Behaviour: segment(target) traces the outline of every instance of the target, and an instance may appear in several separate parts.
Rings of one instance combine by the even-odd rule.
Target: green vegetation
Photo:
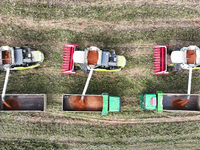
[[[53,5],[38,3],[32,3],[14,2],[15,3],[9,2],[0,3],[0,7],[4,9],[2,9],[1,14],[5,15],[9,14],[15,16],[30,17],[36,19],[43,19],[47,20],[56,19],[65,19],[73,17],[77,17],[102,20],[103,21],[117,21],[124,20],[129,21],[134,19],[143,18],[175,18],[179,19],[184,17],[185,18],[194,18],[199,16],[198,7],[187,7],[183,5],[179,6],[167,5],[161,5],[163,6],[145,4],[143,5],[136,5],[131,3],[119,5],[120,4],[112,5],[99,5],[101,6],[95,5],[79,5],[79,3],[74,3],[74,5],[67,4],[63,6],[52,4]]]
[[[67,144],[63,144],[58,142],[50,142],[46,140],[28,140],[30,139],[24,140],[18,140],[20,139],[15,140],[3,139],[4,140],[0,140],[1,144],[0,148],[3,149],[37,149],[41,150],[45,149],[43,150],[50,149],[65,149],[69,148]]]
[[[29,2],[24,0],[1,1],[0,6],[0,45],[19,46],[28,46],[42,51],[45,55],[44,66],[34,70],[17,71],[10,75],[8,86],[7,93],[14,94],[29,94],[42,93],[47,94],[47,112],[43,113],[0,113],[0,149],[134,149],[142,149],[146,148],[157,149],[179,149],[183,148],[188,149],[195,145],[194,149],[199,147],[198,142],[200,137],[198,122],[166,123],[159,122],[160,118],[168,119],[172,117],[193,117],[199,114],[194,113],[172,112],[159,113],[148,111],[145,112],[139,108],[139,95],[146,91],[154,93],[159,89],[166,93],[186,93],[187,89],[188,71],[183,71],[180,75],[171,74],[167,76],[153,76],[153,69],[152,46],[156,44],[170,44],[170,51],[182,46],[193,45],[200,46],[199,11],[199,7],[194,4],[186,6],[183,1],[182,5],[175,5],[164,3],[160,5],[151,3],[124,3],[119,1],[113,3],[102,0],[92,1],[71,1],[67,4],[62,1],[58,1],[45,3],[45,1]],[[81,93],[87,77],[80,71],[78,75],[65,75],[61,74],[62,53],[63,44],[78,44],[82,49],[92,45],[102,48],[108,48],[115,49],[117,54],[124,55],[127,60],[127,64],[123,71],[109,74],[100,72],[95,72],[91,80],[87,93],[90,94],[100,94],[107,91],[110,95],[119,95],[122,99],[122,113],[111,113],[107,116],[102,116],[101,113],[71,113],[61,111],[62,99],[62,93],[74,94]],[[199,93],[200,86],[199,71],[195,70],[193,74],[192,93]],[[0,75],[0,85],[3,85],[5,74],[3,71]],[[159,121],[153,124],[147,119],[155,119]],[[175,26],[172,22],[176,22]]]
[[[2,119],[0,129],[1,137],[4,138],[0,140],[2,149],[7,148],[31,148],[44,149],[44,147],[48,148],[57,149],[63,149],[68,148],[73,149],[77,148],[86,149],[113,149],[120,148],[124,149],[126,148],[130,149],[133,147],[142,149],[146,146],[151,146],[151,148],[161,148],[166,144],[165,148],[188,148],[193,145],[195,149],[199,146],[198,142],[200,137],[199,128],[199,122],[171,123],[148,124],[134,125],[117,125],[113,126],[107,125],[95,125],[67,124],[63,123],[59,124],[55,123],[35,123],[23,121],[18,122],[11,120]],[[8,139],[13,136],[13,141]],[[9,135],[4,133],[9,132]],[[29,139],[24,139],[25,136]],[[50,141],[45,140],[48,138]],[[19,140],[14,140],[17,138]],[[26,122],[26,125],[23,123]]]

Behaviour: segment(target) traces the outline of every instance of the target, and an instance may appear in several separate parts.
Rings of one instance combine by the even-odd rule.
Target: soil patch
[[[3,104],[3,110],[18,110],[19,109],[19,105],[17,100],[10,98],[9,98],[4,101],[8,104],[7,105]],[[10,106],[10,107],[9,108],[9,106]]]
[[[3,64],[9,64],[11,62],[10,57],[10,51],[2,51]]]
[[[81,96],[77,95],[73,95],[75,96],[70,96],[68,102],[69,102],[68,104],[70,105],[70,109],[74,111],[102,111],[103,105],[103,97],[101,96],[85,96],[83,101],[82,99],[81,101]]]
[[[91,50],[93,51],[89,51],[87,56],[88,64],[91,65],[96,65],[98,60],[98,51]]]
[[[196,52],[193,50],[187,50],[187,63],[190,64],[194,64],[196,60]]]
[[[185,105],[188,101],[189,99],[182,100],[178,98],[176,100],[175,98],[172,102],[172,106],[178,110],[184,110],[185,109]]]

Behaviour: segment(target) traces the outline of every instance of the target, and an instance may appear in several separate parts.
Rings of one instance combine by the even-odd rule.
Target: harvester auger
[[[183,110],[199,110],[199,106],[198,108],[195,107],[200,105],[199,104],[199,95],[194,95],[193,93],[191,98],[191,90],[192,70],[195,69],[200,69],[200,49],[196,46],[192,45],[190,46],[181,48],[180,50],[172,51],[171,56],[171,60],[173,64],[170,64],[170,66],[174,66],[176,71],[176,73],[180,73],[182,69],[188,69],[189,71],[188,88],[187,94],[160,94],[163,92],[158,92],[156,96],[156,94],[142,94],[140,98],[141,104],[140,103],[141,108],[148,109],[157,109],[157,111],[162,111],[163,107],[167,109],[170,108],[170,109]],[[154,74],[158,75],[169,74],[167,70],[168,65],[167,64],[167,50],[169,46],[170,45],[157,45],[159,46],[154,46]],[[186,98],[183,101],[182,98]]]
[[[124,56],[116,55],[114,50],[112,50],[100,49],[94,46],[87,48],[83,51],[78,50],[78,45],[74,45],[70,44],[72,45],[65,45],[64,51],[63,54],[63,58],[62,73],[65,74],[76,74],[76,71],[78,67],[84,70],[85,74],[87,74],[87,71],[90,71],[83,91],[81,96],[79,95],[64,95],[63,98],[63,110],[78,111],[97,111],[102,110],[102,114],[107,114],[109,112],[119,112],[120,110],[120,97],[114,98],[112,96],[108,96],[108,94],[103,94],[102,96],[96,95],[91,96],[89,95],[85,96],[89,83],[90,80],[94,71],[114,72],[122,70],[123,68],[126,64],[126,60]],[[70,107],[64,105],[69,105],[70,103]]]
[[[43,63],[44,59],[44,57],[43,53],[37,50],[34,50],[27,47],[17,47],[1,46],[0,49],[0,66],[3,71],[6,71],[6,75],[4,83],[4,85],[1,97],[1,101],[4,105],[1,104],[0,112],[1,111],[11,110],[14,111],[44,111],[44,109],[46,101],[46,96],[43,94],[8,94],[10,95],[5,94],[6,92],[10,71],[15,70],[19,70],[32,69],[39,66]]]

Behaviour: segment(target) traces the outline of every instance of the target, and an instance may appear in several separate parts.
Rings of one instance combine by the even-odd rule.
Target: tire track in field
[[[62,7],[66,6],[64,5],[69,5],[76,6],[76,5],[80,6],[89,5],[87,4],[94,6],[114,5],[120,5],[129,3],[137,5],[142,5],[146,4],[155,5],[181,5],[194,6],[198,6],[200,1],[198,0],[183,0],[179,1],[175,0],[147,0],[149,1],[143,0],[122,0],[124,1],[118,0],[94,0],[96,1],[80,0],[46,0],[40,1],[42,0],[10,0],[10,2],[20,2],[28,4],[46,4],[50,6],[52,5],[56,5]],[[7,0],[0,0],[3,2],[7,2]]]
[[[150,124],[167,123],[171,123],[175,122],[178,123],[189,122],[193,122],[200,121],[200,116],[198,111],[195,116],[186,116],[178,117],[180,116],[168,117],[155,118],[139,119],[108,119],[85,117],[74,117],[67,119],[58,119],[57,116],[56,117],[57,119],[55,120],[43,118],[34,117],[23,119],[22,119],[19,117],[15,118],[15,122],[26,123],[24,122],[29,123],[50,124],[50,123],[55,124],[63,125],[76,124],[85,125],[83,124],[98,125],[123,125],[130,124],[128,125],[143,124]],[[2,121],[5,118],[1,118]],[[6,121],[6,118],[5,119]]]
[[[71,18],[63,20],[46,20],[36,21],[32,19],[24,18],[20,17],[0,16],[0,25],[3,26],[9,26],[10,24],[14,24],[19,26],[23,28],[31,29],[36,31],[48,29],[58,29],[71,30],[79,32],[87,32],[87,29],[90,29],[98,27],[98,30],[103,30],[110,29],[116,31],[122,31],[127,30],[125,31],[131,30],[129,31],[136,30],[145,30],[154,28],[155,29],[164,28],[162,29],[173,28],[179,28],[177,27],[184,28],[199,28],[200,26],[200,21],[197,17],[197,19],[184,19],[180,20],[176,19],[135,19],[132,21],[124,21],[110,22],[108,21],[106,22],[98,20],[94,20],[83,18],[75,19]]]

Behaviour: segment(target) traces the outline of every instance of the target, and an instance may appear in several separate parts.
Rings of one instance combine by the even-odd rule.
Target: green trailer
[[[144,109],[145,110],[156,110],[157,112],[170,111],[199,111],[200,109],[200,94],[191,94],[190,97],[189,101],[185,104],[185,108],[180,110],[175,108],[172,103],[172,101],[176,99],[180,99],[182,100],[186,99],[188,95],[186,94],[180,94],[168,93],[164,93],[161,91],[157,91],[156,94],[141,94],[140,97],[140,108]]]
[[[63,97],[63,111],[72,112],[102,112],[102,115],[106,115],[110,112],[116,112],[114,113],[121,112],[121,101],[120,97],[116,96],[111,96],[107,93],[103,93],[102,95],[85,95],[85,97],[83,103],[80,103],[81,95],[79,94],[64,94]]]

